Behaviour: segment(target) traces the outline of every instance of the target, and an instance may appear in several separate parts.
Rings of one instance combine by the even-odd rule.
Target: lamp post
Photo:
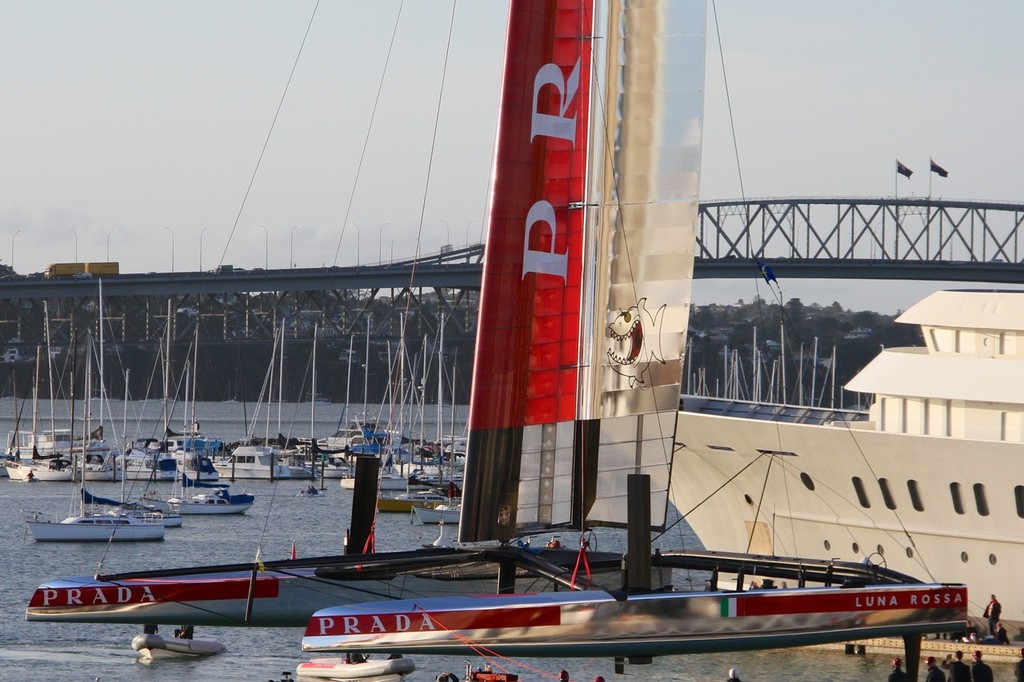
[[[398,239],[396,238],[392,238],[391,243],[391,254],[390,258],[391,262],[394,262],[394,246]]]
[[[360,230],[358,225],[354,222],[352,223],[356,230],[357,238],[357,267],[361,266],[360,265]]]
[[[78,240],[77,233],[72,227],[67,229],[74,235],[75,245],[75,251],[74,249],[75,257],[74,262],[78,264]]]
[[[379,231],[379,246],[378,261],[378,265],[382,264],[382,239],[383,231],[386,226],[390,224],[389,222],[385,222],[380,226]]]
[[[451,245],[450,232],[450,226],[447,221],[442,219],[440,222],[444,223],[446,227],[446,240],[445,245]]]
[[[171,239],[171,273],[174,274],[175,270],[175,237],[174,232],[169,226],[164,226],[164,229],[170,233]]]
[[[201,272],[203,269],[203,234],[207,231],[208,227],[204,227],[200,232],[199,245],[199,268]]]
[[[290,264],[290,268],[294,268],[294,249],[293,245],[295,229],[301,226],[297,224],[291,228],[290,235],[290,256],[289,260]]]
[[[258,227],[264,230],[265,236],[265,263],[264,270],[268,270],[269,260],[269,232],[267,228],[263,225],[259,223]]]
[[[466,247],[468,248],[470,242],[469,241],[469,230],[470,226],[476,221],[475,219],[468,222],[466,226]]]
[[[23,231],[19,229],[12,235],[11,240],[11,252],[10,265],[12,272],[14,272],[15,252],[15,238]]]
[[[109,262],[110,260],[110,255],[109,251],[110,243],[110,238],[112,234],[117,231],[116,227],[109,230],[107,234],[106,241],[106,261]]]

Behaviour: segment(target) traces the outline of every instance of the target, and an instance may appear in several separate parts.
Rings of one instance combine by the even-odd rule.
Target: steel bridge
[[[169,319],[174,339],[191,338],[198,325],[200,338],[223,341],[268,340],[282,326],[290,337],[310,337],[315,326],[322,336],[344,338],[363,331],[371,317],[374,335],[398,335],[400,313],[410,313],[412,335],[435,334],[443,319],[449,339],[472,339],[481,272],[482,244],[408,260],[349,267],[297,268],[277,270],[222,268],[212,272],[128,273],[101,279],[108,338],[122,342],[151,342],[164,337]],[[702,202],[699,212],[695,274],[699,279],[756,277],[755,258],[769,263],[777,276],[811,278],[940,280],[1024,284],[1022,233],[1024,204],[893,198],[780,198]],[[47,279],[40,275],[10,276],[0,281],[0,343],[43,344],[45,328],[55,343],[67,343],[71,329],[93,328],[98,315],[99,280],[83,276]]]

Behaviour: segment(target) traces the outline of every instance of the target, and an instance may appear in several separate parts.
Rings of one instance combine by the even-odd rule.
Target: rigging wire
[[[333,263],[336,267],[340,253],[341,248],[362,170],[376,116],[396,39],[404,5],[404,0],[399,5],[393,26],[391,37],[370,115],[370,119],[365,134],[352,186],[347,203]]]
[[[320,1],[315,4],[284,88],[280,98],[269,129],[247,186],[218,264],[223,264],[227,256],[228,249],[236,230],[249,195],[252,189],[281,111],[305,44],[310,32]]]

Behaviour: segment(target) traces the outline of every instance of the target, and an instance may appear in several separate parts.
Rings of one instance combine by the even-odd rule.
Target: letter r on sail
[[[575,146],[576,128],[576,116],[569,117],[565,116],[571,102],[575,97],[579,88],[581,62],[578,58],[567,80],[563,80],[562,72],[558,64],[548,63],[539,69],[534,80],[533,95],[533,111],[531,119],[531,143],[537,135],[566,139]],[[540,91],[546,84],[556,87],[560,97],[557,115],[540,113],[539,109]]]

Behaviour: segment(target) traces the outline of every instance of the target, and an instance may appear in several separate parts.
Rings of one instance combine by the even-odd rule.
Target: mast
[[[53,356],[51,348],[51,334],[47,300],[43,301],[45,324],[45,333],[46,339],[49,393],[50,432],[55,437],[55,389],[53,371]],[[54,440],[54,450],[56,450],[56,443]]]
[[[167,301],[167,311],[165,335],[165,344],[163,374],[163,397],[162,401],[163,423],[163,432],[161,435],[161,452],[166,451],[166,442],[170,416],[169,411],[170,376],[171,344],[171,300]]]
[[[365,358],[364,361],[364,380],[363,403],[363,411],[364,417],[363,421],[365,422],[366,412],[368,408],[368,388],[369,368],[370,346],[370,336],[372,313],[367,315],[366,330]]]
[[[438,360],[437,393],[437,442],[443,456],[443,406],[444,402],[443,398],[444,390],[443,372],[444,362],[444,317],[441,313],[439,327]]]

